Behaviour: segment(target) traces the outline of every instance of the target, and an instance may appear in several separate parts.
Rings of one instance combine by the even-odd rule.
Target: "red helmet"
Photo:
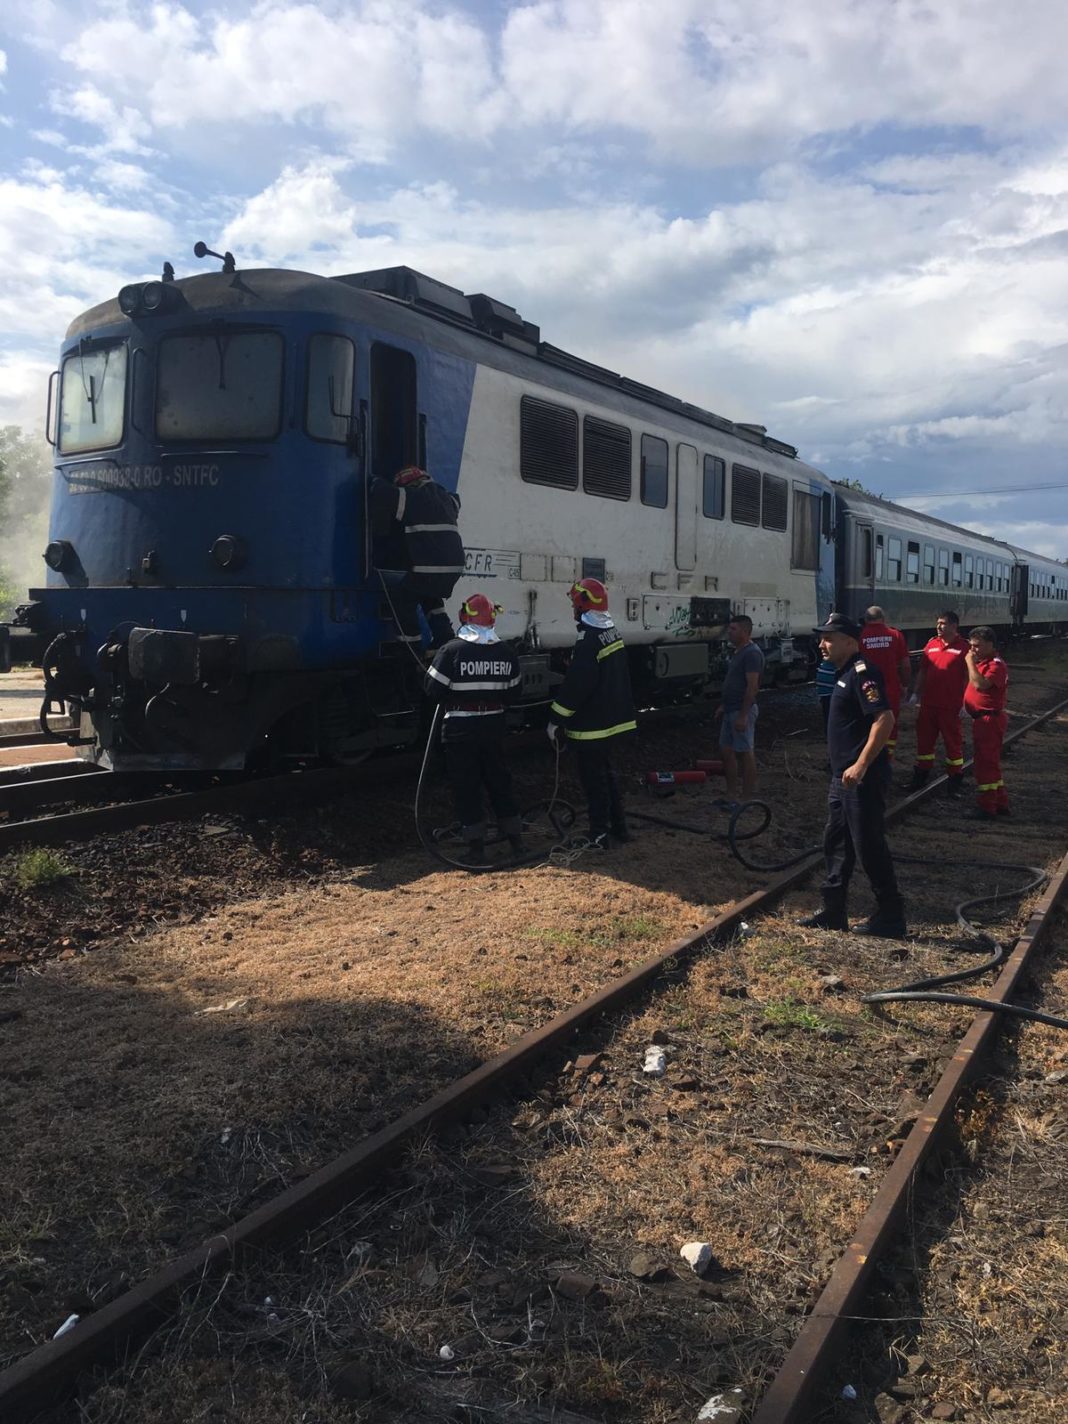
[[[596,578],[588,577],[579,580],[570,587],[569,594],[575,611],[580,614],[589,611],[608,612],[608,594],[605,585]]]
[[[485,594],[477,593],[470,596],[462,605],[460,611],[460,619],[461,625],[472,624],[483,627],[490,628],[494,626],[497,615],[502,611],[501,606],[495,604]]]
[[[426,471],[416,466],[408,466],[395,473],[394,482],[396,486],[405,486],[430,478]]]

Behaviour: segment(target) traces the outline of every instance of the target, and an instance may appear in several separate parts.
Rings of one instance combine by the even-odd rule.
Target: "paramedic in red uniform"
[[[892,735],[886,746],[887,755],[892,758],[896,748],[900,706],[902,694],[907,692],[911,676],[907,642],[900,630],[886,624],[883,608],[871,605],[865,612],[860,639],[861,652],[866,662],[878,668],[882,675],[887,700],[895,715]]]
[[[974,769],[978,795],[977,819],[993,820],[997,815],[1010,815],[1007,793],[1001,773],[1001,751],[1007,720],[1005,706],[1008,672],[1006,664],[996,653],[993,629],[987,626],[979,626],[971,631],[968,651],[965,657],[968,673],[968,684],[964,696],[964,707],[972,721]]]
[[[968,668],[965,660],[969,645],[959,634],[959,614],[946,610],[936,619],[936,636],[929,640],[922,652],[914,693],[920,708],[916,723],[917,755],[910,790],[915,790],[925,784],[934,768],[936,742],[941,734],[944,743],[947,792],[951,795],[960,794],[963,789],[963,746],[961,716],[964,691],[968,681]]]

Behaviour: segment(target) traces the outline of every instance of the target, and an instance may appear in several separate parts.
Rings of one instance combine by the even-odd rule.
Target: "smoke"
[[[16,605],[26,601],[28,587],[43,585],[46,571],[42,556],[47,540],[52,474],[50,447],[40,436],[26,433],[17,425],[0,428],[0,621],[9,620]]]

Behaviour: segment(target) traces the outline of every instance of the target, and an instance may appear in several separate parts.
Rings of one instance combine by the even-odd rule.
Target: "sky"
[[[353,0],[347,4],[6,0],[0,19],[0,422],[42,427],[46,384],[67,324],[77,313],[173,262],[180,277],[198,270],[193,242],[233,251],[240,267],[280,265],[328,275],[401,264],[514,305],[551,343],[734,419],[759,422],[828,473],[937,514],[1059,558],[1068,558],[1068,486],[1068,465],[1068,7],[1055,0],[531,0]]]

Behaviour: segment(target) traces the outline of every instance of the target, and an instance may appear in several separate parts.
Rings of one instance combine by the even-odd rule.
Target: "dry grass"
[[[688,1419],[716,1385],[740,1383],[753,1395],[781,1356],[842,1242],[871,1198],[912,1106],[933,1081],[969,1013],[929,1005],[863,1010],[852,992],[938,971],[960,958],[948,907],[974,880],[961,857],[1045,858],[1068,838],[1068,806],[1040,825],[1051,768],[1065,766],[1063,725],[1021,750],[1007,768],[1019,822],[959,839],[940,802],[894,836],[928,867],[909,874],[909,912],[924,936],[902,964],[883,946],[798,930],[782,915],[701,961],[686,981],[668,982],[646,1009],[577,1047],[606,1055],[592,1073],[564,1072],[537,1097],[413,1157],[382,1198],[350,1212],[297,1250],[265,1260],[193,1306],[118,1387],[91,1395],[78,1421],[304,1418],[446,1419],[472,1390],[624,1420]],[[137,1275],[540,1022],[757,884],[714,843],[651,829],[631,848],[603,861],[467,880],[403,856],[306,892],[233,905],[209,919],[49,967],[0,998],[22,1011],[0,1069],[22,1092],[12,1105],[7,1207],[6,1344],[14,1354],[55,1328],[78,1296],[96,1305],[116,1288],[115,1271]],[[778,817],[759,854],[786,854],[814,838],[824,792],[822,751],[797,739],[773,747],[763,781]],[[337,1403],[337,1364],[356,1360],[371,1367],[371,1400]],[[709,1240],[720,1269],[700,1285],[676,1256],[685,1239]],[[658,735],[677,766],[705,749],[683,723]],[[667,1039],[669,1075],[652,1083],[639,1070],[653,1033]],[[756,1137],[848,1152],[844,1162],[757,1145]],[[597,1288],[574,1300],[557,1286],[565,1269],[591,1275]],[[627,1267],[641,1249],[667,1271],[663,1280],[638,1280]],[[681,795],[655,807],[693,820],[703,798]],[[845,981],[836,995],[819,982],[829,973]]]

